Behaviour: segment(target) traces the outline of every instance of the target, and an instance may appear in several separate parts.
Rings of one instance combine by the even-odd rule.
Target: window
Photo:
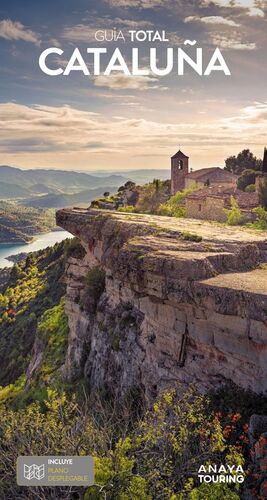
[[[200,203],[199,205],[199,212],[200,212],[202,208]]]
[[[183,160],[179,160],[179,169],[181,169],[182,171],[183,167]]]

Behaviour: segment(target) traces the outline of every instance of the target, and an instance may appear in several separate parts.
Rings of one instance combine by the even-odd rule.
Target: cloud
[[[166,5],[166,1],[164,0],[105,0],[105,2],[109,4],[111,7],[122,8],[127,8],[132,7],[130,8],[148,9],[152,9],[158,7],[165,7]]]
[[[144,111],[143,118],[130,118],[132,111],[121,105],[119,114],[117,104],[115,115],[98,114],[80,110],[70,106],[45,106],[41,105],[27,106],[15,103],[0,103],[0,151],[2,164],[13,164],[28,168],[54,168],[95,170],[99,168],[110,170],[144,168],[169,168],[169,155],[176,151],[180,143],[184,151],[190,155],[191,164],[194,168],[222,164],[225,157],[249,146],[257,155],[262,153],[267,123],[267,102],[253,104],[240,110],[232,111],[228,117],[223,119],[216,114],[212,116],[208,113],[200,115],[195,110],[184,119],[175,119],[167,113],[164,118],[149,119],[149,114]],[[138,116],[142,115],[138,108]]]
[[[206,24],[225,25],[233,27],[236,27],[241,26],[234,21],[229,19],[227,19],[221,16],[212,16],[202,17],[194,16],[190,16],[185,18],[185,23],[194,22],[201,22]]]
[[[220,7],[239,8],[247,9],[246,10],[248,15],[254,17],[264,17],[264,11],[260,8],[257,6],[258,2],[254,0],[202,0],[202,6],[207,7],[205,6],[209,6],[212,3]]]
[[[263,102],[256,102],[251,105],[244,107],[241,111],[239,115],[233,117],[227,118],[222,120],[222,124],[228,128],[232,130],[237,130],[243,132],[255,129],[265,131],[267,124],[267,101]]]
[[[33,43],[39,47],[41,42],[40,35],[28,29],[21,23],[17,21],[11,21],[10,19],[0,20],[0,37],[9,40],[20,40]]]
[[[212,43],[217,46],[224,49],[243,50],[254,50],[257,48],[256,43],[252,42],[246,42],[242,41],[241,36],[237,34],[232,34],[231,36],[216,34],[218,33],[213,33],[210,38],[211,38]]]
[[[119,75],[107,75],[109,76],[102,75],[94,78],[94,84],[98,87],[104,87],[112,89],[133,89],[138,90],[159,89],[159,85],[156,83],[158,82],[157,78],[150,76],[130,76],[121,74]]]
[[[88,24],[79,24],[71,26],[66,26],[63,31],[62,36],[65,39],[70,41],[85,42],[95,40],[95,33],[99,30],[107,30],[107,37],[110,39],[112,35],[111,30],[117,29],[117,31],[124,28],[133,29],[139,29],[143,27],[149,28],[153,26],[152,22],[147,21],[126,19],[122,19],[118,17],[112,18],[102,18],[94,17],[93,19],[89,18]]]
[[[62,39],[63,38],[70,41],[84,42],[88,42],[94,40],[95,40],[95,34],[98,28],[94,28],[84,24],[76,24],[78,25],[70,26],[66,26],[63,31],[62,35]]]
[[[168,157],[170,152],[177,147],[177,137],[183,145],[200,148],[204,145],[210,145],[216,149],[218,145],[243,144],[259,143],[267,125],[267,102],[258,102],[244,108],[237,114],[224,119],[207,117],[201,119],[201,126],[195,115],[185,122],[158,121],[141,118],[127,118],[122,116],[111,119],[99,114],[79,110],[70,106],[26,106],[14,103],[0,103],[0,148],[1,154],[6,153],[10,155],[16,151],[24,154],[32,154],[42,162],[46,158],[47,153],[53,154],[52,159],[55,166],[62,157],[63,166],[72,160],[77,162],[77,158],[82,162],[83,155],[94,153],[99,154],[129,155],[147,155],[156,156],[160,154]]]

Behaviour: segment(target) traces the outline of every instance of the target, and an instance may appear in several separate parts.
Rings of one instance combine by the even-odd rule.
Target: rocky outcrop
[[[244,388],[249,388],[257,393],[267,392],[267,271],[265,267],[267,252],[267,241],[265,233],[257,233],[247,230],[213,225],[192,220],[140,215],[133,215],[93,210],[65,210],[57,212],[57,224],[79,238],[86,252],[83,258],[69,258],[65,272],[67,288],[66,312],[69,319],[70,333],[66,369],[69,377],[85,376],[91,389],[105,386],[123,395],[134,386],[143,386],[147,399],[152,401],[162,389],[179,383],[186,385],[193,383],[202,391],[219,386],[229,379]],[[105,289],[94,308],[88,297],[92,291],[86,284],[87,271],[99,265],[105,272]]]

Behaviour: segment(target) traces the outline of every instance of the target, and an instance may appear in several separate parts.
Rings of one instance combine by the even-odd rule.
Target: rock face
[[[149,401],[153,400],[161,390],[179,383],[186,385],[193,383],[202,391],[219,386],[228,378],[241,387],[250,389],[257,393],[267,393],[267,270],[264,264],[267,260],[267,234],[241,229],[221,227],[199,221],[91,210],[66,209],[57,212],[57,224],[79,238],[86,252],[85,256],[79,259],[70,257],[66,269],[67,294],[66,301],[66,313],[69,319],[70,333],[66,369],[70,378],[84,374],[91,389],[106,387],[120,394],[124,394],[135,386],[142,386]],[[100,265],[105,272],[105,289],[94,306],[90,299],[91,289],[85,284],[88,271]],[[195,243],[195,233],[203,238]]]

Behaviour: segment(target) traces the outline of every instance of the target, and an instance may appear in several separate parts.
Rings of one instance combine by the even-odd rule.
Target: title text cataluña
[[[44,50],[39,57],[39,65],[41,70],[46,74],[50,76],[67,76],[74,71],[79,72],[86,76],[110,75],[114,72],[120,73],[125,75],[142,76],[147,76],[153,74],[159,76],[165,76],[176,70],[177,64],[177,73],[180,77],[184,75],[186,66],[191,68],[199,75],[209,76],[211,73],[220,71],[227,76],[232,75],[223,56],[219,48],[215,49],[212,54],[207,65],[204,66],[203,57],[203,48],[198,48],[194,49],[195,53],[192,57],[181,47],[175,49],[171,47],[167,47],[160,51],[155,47],[149,47],[149,63],[147,68],[140,67],[140,59],[139,48],[135,47],[131,48],[131,60],[130,65],[126,60],[122,52],[118,47],[111,53],[105,47],[87,47],[85,57],[77,46],[72,53],[65,68],[60,65],[60,58],[57,57],[58,67],[54,67],[55,58],[52,56],[63,56],[64,52],[61,48],[55,47],[51,47]],[[136,32],[135,38],[131,33],[131,42],[138,42],[146,40]],[[158,62],[159,56],[162,56],[163,51],[164,65]],[[154,41],[159,39],[151,37],[151,31],[149,31],[149,41]],[[168,38],[162,38],[161,41],[167,42]],[[103,35],[103,40],[109,41]],[[90,71],[88,66],[90,62]],[[116,40],[119,40],[118,35]]]

